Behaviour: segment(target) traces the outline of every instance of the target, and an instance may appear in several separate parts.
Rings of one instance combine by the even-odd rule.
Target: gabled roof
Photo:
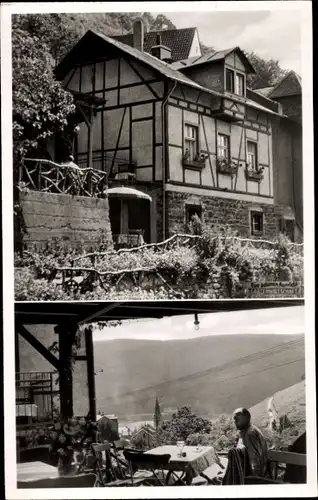
[[[267,96],[273,99],[295,95],[302,95],[302,86],[301,77],[294,71],[290,71],[274,88],[272,92]]]
[[[182,29],[173,29],[160,31],[156,31],[145,33],[144,38],[144,52],[150,53],[153,46],[157,45],[157,34],[161,35],[161,44],[171,49],[171,57],[173,61],[177,61],[181,59],[186,59],[189,55],[195,34],[197,28],[186,28]],[[133,45],[133,34],[125,34],[127,35],[115,36],[113,37],[114,39],[132,47]]]
[[[268,86],[270,87],[266,87],[257,89],[253,89],[254,91],[255,92],[265,97],[268,97],[270,93],[274,90],[275,86]]]
[[[142,52],[136,49],[118,41],[113,38],[97,33],[93,30],[89,30],[68,54],[63,59],[56,67],[54,71],[57,78],[62,80],[67,74],[76,64],[92,62],[92,58],[105,57],[107,54],[107,48],[110,46],[116,48],[157,71],[167,78],[171,80],[191,86],[200,90],[204,89],[201,85],[195,82],[180,72],[174,69],[168,64],[145,52]],[[209,93],[221,97],[221,93],[208,89],[205,90]]]
[[[193,57],[170,64],[175,69],[181,71],[188,68],[221,60],[223,60],[229,55],[233,52],[237,52],[240,56],[244,63],[250,73],[256,73],[254,68],[242,50],[238,47],[234,47],[229,49],[217,51],[210,52],[201,56],[197,56]]]
[[[87,64],[99,59],[101,60],[107,56],[107,52],[110,47],[116,48],[158,72],[167,79],[179,83],[184,84],[217,97],[224,97],[224,94],[205,87],[194,81],[189,78],[180,71],[173,68],[173,65],[168,64],[147,53],[138,50],[122,43],[114,39],[95,32],[90,29],[57,66],[54,71],[57,78],[61,81],[68,73],[68,72],[78,64]],[[250,106],[267,112],[271,114],[278,114],[262,106],[249,99],[245,99],[245,103]],[[242,102],[241,98],[235,98],[234,95],[231,99],[237,102]]]

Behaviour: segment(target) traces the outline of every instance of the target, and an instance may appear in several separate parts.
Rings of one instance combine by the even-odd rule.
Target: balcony
[[[19,169],[18,187],[20,191],[24,192],[29,190],[60,194],[69,194],[75,196],[83,196],[103,198],[107,185],[115,186],[118,185],[134,185],[136,178],[136,163],[130,163],[126,160],[114,158],[102,152],[94,152],[92,159],[92,167],[88,167],[88,154],[78,154],[74,163],[73,159],[60,164],[47,159],[41,159],[25,158]]]
[[[71,160],[61,164],[45,159],[39,159],[25,158],[22,164],[20,165],[18,187],[21,192],[32,191],[39,191],[48,193],[63,194],[69,194],[75,196],[83,196],[103,198],[105,190],[107,186],[107,172],[94,168],[81,168]]]

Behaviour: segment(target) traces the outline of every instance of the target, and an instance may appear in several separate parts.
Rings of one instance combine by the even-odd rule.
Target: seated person
[[[218,482],[227,485],[244,484],[244,478],[248,476],[257,476],[264,477],[267,469],[267,443],[262,433],[258,428],[251,424],[251,413],[245,408],[240,408],[234,411],[233,417],[235,425],[239,432],[237,442],[235,447],[230,449],[228,453],[228,462],[226,470],[223,477],[219,473]]]

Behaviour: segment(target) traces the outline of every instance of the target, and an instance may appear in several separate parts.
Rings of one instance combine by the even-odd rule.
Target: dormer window
[[[236,74],[236,84],[235,93],[240,96],[245,96],[245,78],[243,74],[237,73]]]
[[[226,91],[233,93],[234,93],[234,71],[229,69],[226,69]]]
[[[227,68],[225,70],[225,90],[230,93],[245,97],[245,75],[234,70]]]

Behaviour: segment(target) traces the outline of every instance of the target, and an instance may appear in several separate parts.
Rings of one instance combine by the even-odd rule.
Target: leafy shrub
[[[165,249],[161,247],[144,248],[136,251],[118,252],[109,249],[106,253],[101,251],[109,244],[101,237],[100,252],[88,253],[81,241],[76,247],[70,248],[68,240],[53,240],[40,250],[35,247],[15,255],[16,279],[15,296],[17,300],[106,300],[127,299],[146,300],[184,298],[221,298],[246,296],[245,283],[257,282],[302,280],[303,266],[303,258],[301,252],[283,237],[275,245],[263,247],[237,238],[236,234],[228,228],[208,229],[201,221],[194,218],[191,229],[198,237],[187,244]],[[63,292],[60,268],[72,268],[72,278],[79,278],[78,283]],[[131,283],[117,286],[120,276],[120,271],[138,271],[129,273]],[[157,283],[162,281],[162,287],[154,290],[152,280],[147,278],[149,271],[157,275]],[[108,273],[119,272],[99,279],[98,274],[90,273],[92,269],[100,273]]]
[[[157,435],[158,442],[165,444],[175,444],[179,440],[187,441],[190,435],[200,433],[207,434],[211,429],[211,424],[210,420],[198,416],[192,412],[190,406],[184,406],[177,410],[177,413],[173,414],[171,420],[163,423]]]

